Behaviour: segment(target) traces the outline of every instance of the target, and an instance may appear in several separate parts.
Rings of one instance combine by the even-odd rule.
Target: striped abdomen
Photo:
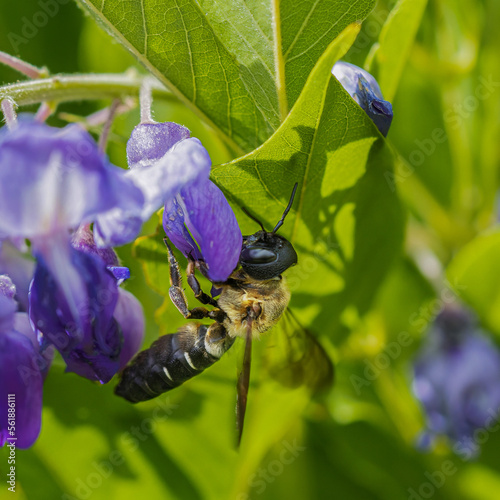
[[[156,340],[149,348],[139,353],[125,369],[122,373],[120,381],[115,389],[115,393],[133,403],[148,400],[180,385],[187,380],[200,373],[217,361],[231,346],[235,339],[228,336],[224,327],[220,323],[215,323],[209,326],[196,323],[188,323],[179,329],[177,333],[165,335]]]

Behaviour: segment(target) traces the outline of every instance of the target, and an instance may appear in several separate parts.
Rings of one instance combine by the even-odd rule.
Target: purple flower
[[[67,365],[67,371],[72,371],[86,378],[106,383],[125,365],[141,345],[144,333],[143,312],[139,303],[124,292],[128,306],[127,315],[123,314],[123,306],[117,308],[120,295],[118,281],[122,281],[122,276],[128,273],[128,268],[118,267],[117,255],[108,249],[97,249],[92,239],[92,234],[87,226],[78,230],[73,237],[71,246],[67,248],[69,259],[65,258],[61,261],[70,263],[67,282],[71,290],[80,290],[77,301],[71,303],[69,299],[75,298],[63,289],[48,269],[42,256],[38,256],[38,263],[30,290],[30,316],[34,326],[46,342],[54,345],[62,355]],[[115,275],[116,270],[120,270],[118,280]]]
[[[127,156],[130,169],[127,174],[141,189],[144,195],[145,203],[141,212],[117,210],[98,219],[96,238],[98,244],[122,244],[137,236],[141,224],[165,203],[163,223],[166,234],[176,247],[186,255],[205,262],[209,278],[213,281],[225,281],[238,264],[242,241],[242,236],[235,215],[219,188],[209,180],[211,161],[207,152],[198,139],[190,137],[189,129],[173,123],[140,123],[133,131],[127,145]]]
[[[163,217],[163,225],[167,236],[178,249],[188,256],[205,262],[209,278],[213,281],[225,281],[238,264],[242,241],[242,236],[235,216],[222,192],[209,178],[211,163],[208,154],[199,141],[189,137],[189,130],[173,123],[145,123],[136,127],[127,145],[129,164],[132,168],[148,165],[145,169],[159,169],[169,156],[175,153],[178,159],[177,163],[172,162],[172,167],[169,172],[172,189],[163,199],[165,206]]]
[[[32,445],[38,436],[41,425],[42,395],[43,375],[41,369],[44,365],[44,361],[38,354],[37,344],[33,344],[29,337],[19,331],[19,325],[23,324],[22,329],[27,325],[22,320],[23,315],[16,313],[17,306],[14,300],[15,287],[9,277],[1,274],[0,279],[0,397],[2,402],[0,406],[0,446],[13,442],[18,448],[26,448]],[[9,395],[14,395],[15,401],[15,426],[10,422],[7,403]]]
[[[198,139],[189,137],[189,130],[174,123],[142,123],[135,127],[127,144],[127,156],[130,170],[126,172],[127,179],[133,182],[143,192],[144,202],[139,208],[133,204],[115,209],[98,217],[95,229],[95,235],[98,246],[116,246],[130,242],[138,236],[142,223],[148,220],[154,212],[160,209],[166,201],[176,196],[180,189],[203,178],[208,178],[211,166],[210,157]]]
[[[72,235],[72,246],[76,249],[89,254],[94,255],[102,260],[105,264],[107,268],[113,275],[117,281],[118,286],[130,277],[130,270],[126,267],[120,266],[116,252],[111,248],[98,248],[95,243],[93,234],[89,225],[83,225]]]
[[[50,343],[61,352],[70,370],[93,380],[107,381],[120,369],[122,345],[136,345],[137,341],[124,339],[124,332],[131,333],[126,324],[123,329],[114,316],[119,294],[117,283],[128,277],[128,270],[119,266],[116,256],[111,249],[96,250],[88,225],[100,215],[111,211],[128,209],[141,210],[144,204],[143,192],[126,176],[124,171],[110,164],[88,133],[75,125],[59,129],[35,122],[22,122],[12,131],[0,130],[0,234],[5,238],[30,238],[33,255],[37,261],[29,297],[30,316],[44,353]],[[140,306],[134,308],[133,314],[143,314]],[[142,339],[143,330],[133,334]],[[71,236],[71,232],[83,224],[82,228]]]
[[[233,270],[237,267],[242,245],[242,236],[235,216],[223,194],[217,186],[210,180],[206,179],[181,190],[176,198],[166,203],[163,218],[163,226],[167,236],[186,257],[190,256],[196,260],[202,260],[206,263],[208,277],[215,282],[225,282]],[[195,243],[194,238],[200,247]]]
[[[122,170],[110,164],[104,155],[98,150],[94,140],[86,131],[74,124],[61,129],[36,122],[21,122],[16,129],[8,130],[4,127],[0,132],[0,236],[29,238],[36,243],[40,239],[45,240],[55,234],[70,229],[76,229],[80,224],[94,221],[97,215],[113,209],[131,207],[143,207],[143,196],[140,190],[125,177]]]
[[[139,350],[142,345],[145,330],[144,317],[142,306],[138,300],[129,292],[119,288],[118,301],[114,313],[114,317],[121,328],[124,340],[119,359],[119,370],[122,370],[132,358]]]
[[[107,383],[118,370],[118,360],[123,340],[113,315],[117,300],[118,290],[115,279],[100,259],[69,247],[66,260],[69,275],[66,284],[73,290],[78,290],[78,296],[70,294],[60,286],[46,264],[42,256],[38,256],[38,262],[30,291],[30,317],[35,328],[45,341],[54,345],[62,355],[67,365],[67,369],[87,378]]]
[[[454,449],[457,453],[464,454],[464,458],[470,458],[478,453],[479,445],[474,432],[479,429],[488,429],[498,417],[500,409],[500,353],[487,337],[476,329],[471,314],[462,309],[448,306],[440,312],[414,363],[414,374],[413,389],[424,408],[427,417],[428,437],[445,434],[455,444]]]
[[[343,87],[368,115],[383,135],[387,136],[393,117],[392,106],[390,102],[384,100],[379,85],[373,76],[366,71],[352,64],[341,61],[337,61],[332,70],[333,75],[337,78]]]

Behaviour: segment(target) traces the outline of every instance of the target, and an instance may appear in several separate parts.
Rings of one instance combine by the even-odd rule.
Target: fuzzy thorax
[[[252,337],[257,338],[277,323],[289,303],[290,293],[284,278],[280,277],[266,281],[260,281],[248,279],[237,286],[229,285],[224,287],[218,302],[219,307],[226,313],[227,317],[224,324],[230,337],[245,337],[250,320],[251,322]],[[251,317],[256,311],[260,311],[256,317]]]

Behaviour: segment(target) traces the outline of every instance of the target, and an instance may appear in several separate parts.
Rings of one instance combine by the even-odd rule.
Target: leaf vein
[[[267,185],[264,181],[262,177],[258,168],[257,162],[254,162],[254,167],[257,174],[258,178],[262,185],[264,189],[272,199],[274,199],[276,202],[284,207],[285,206],[269,189]]]
[[[255,22],[255,24],[258,28],[260,32],[266,40],[270,43],[272,42],[262,29],[258,21],[255,17],[253,13],[248,6],[245,0],[243,0],[243,4],[250,15]]]
[[[195,103],[196,101],[197,90],[196,83],[196,79],[194,70],[193,57],[191,46],[189,40],[188,30],[187,29],[182,10],[176,1],[176,6],[180,14],[180,18],[182,22],[184,30],[187,48],[188,48],[190,63],[190,69],[192,77],[193,94],[192,98],[192,102]]]
[[[220,65],[224,76],[224,80],[226,84],[227,104],[227,122],[229,135],[232,136],[232,131],[231,110],[231,106],[232,98],[229,87],[229,82],[227,76],[226,69],[223,64],[221,58],[219,46],[216,40],[214,40]]]
[[[298,39],[301,35],[309,21],[309,20],[317,6],[320,1],[321,0],[316,0],[314,4],[312,6],[309,12],[305,18],[300,28],[297,32],[294,38],[284,56],[283,56],[286,61],[287,58],[289,53],[290,53]]]
[[[288,59],[287,60],[287,64],[294,60],[303,56],[319,43],[321,42],[323,38],[327,37],[334,28],[341,22],[344,17],[348,15],[350,11],[358,2],[354,2],[342,15],[334,24],[318,38],[304,51]]]
[[[148,43],[147,45],[148,35],[146,21],[146,16],[144,4],[144,0],[141,0],[141,8],[143,24],[144,38],[144,46],[143,53],[147,58],[147,51]]]

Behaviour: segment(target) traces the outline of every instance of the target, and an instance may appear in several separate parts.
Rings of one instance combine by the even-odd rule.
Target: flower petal
[[[382,134],[386,137],[392,122],[393,114],[391,103],[376,96],[372,89],[364,77],[360,77],[358,86],[357,99],[358,102],[372,120]]]
[[[142,306],[138,300],[128,291],[120,289],[117,305],[115,309],[114,316],[121,328],[123,336],[123,347],[121,351],[119,360],[120,370],[123,369],[133,356],[137,353],[141,346],[144,339],[145,326],[144,319],[144,314]]]
[[[10,278],[6,275],[0,275],[0,334],[3,332],[9,331],[13,328],[14,322],[14,314],[17,309],[17,306],[14,297],[16,293],[16,289]]]
[[[120,266],[107,266],[108,271],[110,271],[115,278],[117,282],[117,286],[121,284],[126,280],[130,278],[130,272],[129,268]]]
[[[127,158],[128,164],[130,169],[151,166],[160,159],[178,142],[190,137],[190,132],[187,128],[172,122],[164,123],[142,123],[136,126],[132,132],[130,138],[127,143]]]
[[[196,260],[202,260],[202,255],[196,243],[185,226],[185,219],[183,209],[175,197],[165,203],[165,206],[163,216],[163,225],[167,238],[173,243],[175,247],[183,253],[186,257],[190,256]]]
[[[202,179],[208,179],[212,162],[207,152],[198,139],[190,138],[179,142],[152,166],[143,168],[134,168],[126,173],[127,177],[137,185],[143,193],[145,201],[140,211],[123,209],[116,209],[98,217],[95,232],[96,241],[99,246],[112,246],[127,243],[138,236],[142,222],[146,221],[169,199],[175,196],[181,188]]]
[[[120,266],[117,254],[112,248],[100,248],[96,246],[93,235],[89,225],[83,225],[72,235],[71,244],[72,247],[87,254],[93,255],[97,257],[105,264],[107,268],[113,275],[117,281],[117,285],[119,285],[124,281],[130,277],[130,272],[128,268]]]
[[[71,125],[62,129],[54,128],[38,122],[22,122],[13,130],[2,129],[0,135],[0,234],[30,238],[49,235],[62,229],[77,227],[81,222],[93,220],[96,215],[116,207],[122,208],[141,207],[143,200],[142,194],[131,181],[125,178],[123,170],[111,165],[103,154],[99,151],[93,138],[79,126]]]
[[[67,364],[67,369],[92,380],[99,380],[104,383],[110,380],[119,369],[119,356],[123,341],[120,330],[113,316],[118,297],[118,291],[115,278],[106,268],[105,263],[96,256],[87,254],[74,249],[69,249],[70,261],[63,266],[66,270],[65,276],[72,275],[72,279],[66,278],[64,288],[61,283],[60,271],[58,279],[54,277],[52,269],[46,266],[43,259],[39,259],[30,293],[30,315],[32,322],[41,335],[60,351]]]
[[[20,448],[28,448],[34,443],[39,434],[41,426],[42,396],[42,376],[36,362],[38,356],[28,338],[16,331],[0,333],[0,396],[2,403],[0,407],[0,446],[4,444],[9,437],[16,437],[15,445]],[[14,436],[10,436],[8,422],[7,403],[9,394],[15,395],[15,403],[16,415]]]
[[[115,208],[97,217],[94,227],[94,233],[95,241],[98,247],[112,247],[124,245],[134,240],[139,235],[144,221],[141,217],[142,208],[135,213],[131,211]]]
[[[14,330],[19,333],[27,337],[31,342],[35,351],[40,354],[37,364],[41,372],[44,380],[47,374],[54,357],[54,349],[52,345],[48,346],[41,352],[37,337],[31,325],[28,314],[24,312],[17,312],[14,317]]]
[[[9,331],[13,328],[14,324],[14,315],[17,308],[15,301],[12,298],[0,293],[0,336],[4,332]]]
[[[32,344],[35,353],[40,354],[40,348],[37,337],[32,327],[27,313],[23,312],[15,312],[18,306],[14,300],[16,293],[16,288],[8,276],[4,275],[0,275],[0,335],[6,332],[13,332],[24,335]],[[36,362],[43,375],[46,375],[50,366],[53,355],[51,348],[36,358]]]
[[[165,200],[174,196],[185,186],[203,179],[208,179],[211,167],[211,160],[206,150],[198,139],[192,138],[179,142],[151,167],[140,169],[134,169],[127,172],[127,176],[132,179],[143,190],[145,201],[141,218],[146,221],[153,213],[161,207]]]
[[[349,94],[354,97],[358,91],[359,87],[359,81],[360,77],[363,77],[376,97],[383,100],[383,96],[377,81],[372,75],[363,69],[353,64],[342,61],[339,61],[333,66],[332,73],[342,85]]]
[[[0,274],[0,296],[6,297],[7,299],[11,299],[14,303],[14,297],[16,294],[16,288],[12,281],[10,277],[4,274]]]
[[[71,246],[76,249],[85,253],[94,255],[98,257],[108,266],[118,266],[118,257],[115,251],[111,248],[100,248],[95,244],[94,237],[89,225],[85,224],[79,227],[71,237]]]
[[[87,288],[84,277],[79,267],[79,256],[84,254],[72,248],[69,242],[69,234],[61,233],[50,239],[34,240],[33,245],[37,264],[29,294],[29,310],[30,318],[38,335],[56,346],[60,352],[71,349],[85,337],[89,335],[91,329],[90,318],[87,313],[89,309]]]
[[[14,284],[16,289],[16,299],[21,305],[23,310],[28,311],[28,292],[30,283],[34,272],[35,262],[25,254],[21,253],[11,241],[4,240],[0,242],[0,274],[5,274],[9,276]]]
[[[115,320],[112,320],[101,333],[101,344],[93,348],[89,345],[85,346],[79,346],[71,351],[63,357],[67,365],[66,371],[75,373],[85,378],[98,381],[103,384],[109,382],[119,369],[119,355],[123,342],[120,330]]]
[[[180,197],[185,207],[184,213],[187,227],[199,245],[203,258],[207,264],[209,277],[212,281],[219,282],[225,281],[238,265],[242,244],[242,235],[234,213],[228,203],[221,190],[211,181],[207,180],[182,189]]]

